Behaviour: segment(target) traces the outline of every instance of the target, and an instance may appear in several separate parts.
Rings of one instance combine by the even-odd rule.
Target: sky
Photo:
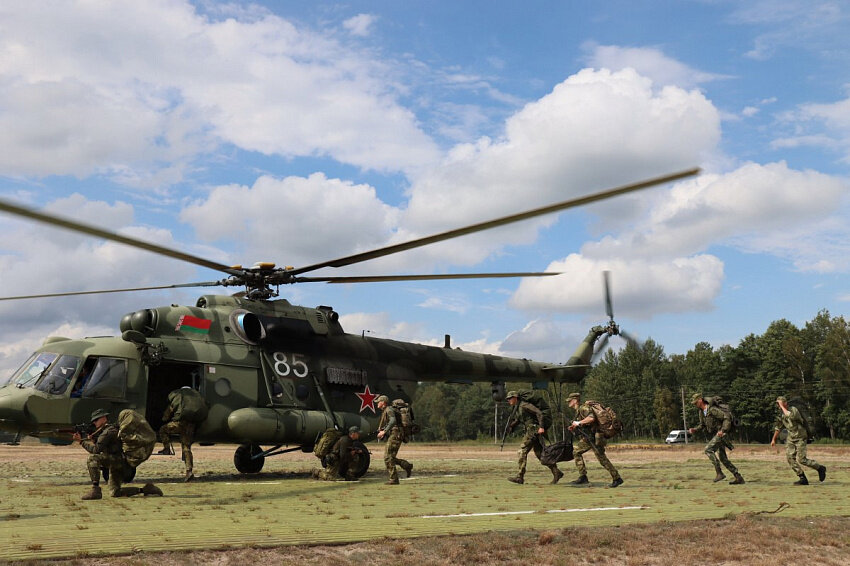
[[[559,277],[330,285],[319,283],[282,287],[280,296],[303,306],[332,305],[347,332],[441,345],[445,333],[462,349],[564,363],[591,326],[606,322],[601,272],[610,270],[615,319],[629,334],[658,342],[668,354],[683,354],[700,342],[733,345],[782,317],[801,327],[821,310],[846,316],[850,302],[850,199],[847,194],[850,148],[850,5],[834,0],[716,0],[575,2],[531,1],[226,2],[170,0],[94,2],[81,0],[0,3],[0,198],[229,265],[266,261],[297,268],[694,167],[702,168],[702,175],[596,204],[314,275],[558,271]],[[159,285],[220,279],[222,274],[164,257],[0,214],[0,296]],[[193,303],[210,289],[176,290],[0,302],[0,375],[13,371],[48,336],[116,335],[121,315],[141,308]]]

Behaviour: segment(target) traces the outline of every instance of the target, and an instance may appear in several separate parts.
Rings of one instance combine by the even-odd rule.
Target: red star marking
[[[358,412],[362,412],[366,408],[370,409],[374,413],[376,413],[374,403],[374,399],[378,397],[378,395],[371,392],[368,383],[365,387],[364,392],[360,393],[355,392],[355,395],[359,398],[361,402],[361,406]]]

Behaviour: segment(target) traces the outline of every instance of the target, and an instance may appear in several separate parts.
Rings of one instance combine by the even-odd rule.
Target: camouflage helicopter
[[[378,417],[375,400],[380,394],[410,400],[418,381],[491,382],[494,399],[502,400],[506,381],[542,384],[580,381],[589,368],[598,337],[621,334],[612,314],[606,285],[609,323],[592,328],[566,364],[558,365],[452,349],[447,335],[444,348],[345,333],[332,307],[306,308],[277,297],[280,285],[309,282],[348,283],[501,277],[531,277],[559,275],[553,272],[367,276],[363,277],[303,276],[321,268],[345,266],[666,183],[699,173],[696,168],[414,240],[305,267],[277,267],[272,263],[259,263],[251,267],[229,266],[2,201],[0,211],[181,260],[228,275],[222,280],[139,288],[73,292],[0,298],[11,300],[186,287],[242,287],[235,295],[202,295],[193,306],[168,306],[139,309],[120,318],[120,336],[78,339],[50,337],[0,387],[0,428],[38,437],[68,442],[67,426],[87,421],[94,408],[104,408],[114,415],[124,408],[136,408],[158,429],[169,391],[188,385],[200,391],[210,406],[209,414],[195,435],[201,444],[235,443],[234,466],[241,473],[258,473],[263,467],[265,458],[296,450],[311,451],[323,430],[359,426],[365,439],[376,432]],[[368,452],[359,462],[356,476],[365,473],[369,466]],[[136,472],[129,469],[125,479],[129,481]]]

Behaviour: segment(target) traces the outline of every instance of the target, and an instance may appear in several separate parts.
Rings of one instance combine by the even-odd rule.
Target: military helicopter
[[[157,430],[170,391],[187,385],[201,391],[210,406],[209,415],[195,433],[198,443],[235,443],[234,465],[240,473],[260,473],[267,457],[298,450],[309,452],[325,429],[359,426],[365,438],[376,432],[378,417],[375,400],[381,394],[409,401],[419,381],[491,382],[494,399],[503,400],[506,381],[542,384],[580,381],[589,369],[597,338],[621,334],[613,318],[606,282],[608,324],[592,328],[566,364],[558,365],[452,349],[448,335],[443,348],[343,332],[338,313],[331,306],[302,307],[278,297],[280,285],[310,282],[349,283],[448,279],[557,276],[555,272],[538,272],[365,276],[303,276],[322,268],[346,266],[530,218],[587,204],[697,174],[696,168],[375,250],[297,268],[260,263],[251,267],[229,266],[0,200],[0,211],[177,259],[226,274],[225,279],[151,287],[4,297],[1,301],[186,287],[242,287],[235,295],[202,295],[194,305],[144,308],[125,315],[119,322],[120,336],[78,339],[49,337],[0,388],[0,428],[67,443],[71,436],[59,431],[76,423],[87,422],[93,409],[104,408],[114,415],[124,408],[138,409]],[[360,461],[356,476],[365,473],[369,465],[368,455]]]

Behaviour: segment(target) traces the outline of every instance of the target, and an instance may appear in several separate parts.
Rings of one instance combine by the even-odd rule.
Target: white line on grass
[[[527,511],[516,511],[496,512],[474,513],[455,514],[445,515],[428,515],[420,516],[420,518],[457,518],[472,517],[517,515],[541,513],[538,511],[529,510]],[[627,506],[625,507],[610,507],[588,508],[558,509],[543,511],[543,513],[560,513],[583,512],[623,510],[650,509],[648,506]]]

